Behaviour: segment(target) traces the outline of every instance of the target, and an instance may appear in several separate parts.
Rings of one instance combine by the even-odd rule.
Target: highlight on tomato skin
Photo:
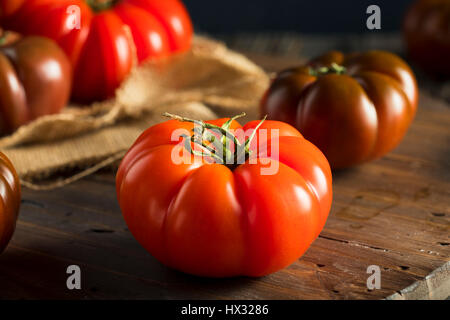
[[[333,169],[352,167],[381,157],[399,145],[414,118],[418,103],[418,89],[416,79],[411,69],[400,57],[386,51],[371,51],[346,55],[337,51],[331,51],[311,61],[305,65],[280,72],[266,92],[260,103],[260,114],[268,114],[268,119],[286,121],[298,129],[306,139],[312,142],[325,154]]]
[[[332,179],[330,166],[322,153],[293,127],[283,122],[266,120],[250,122],[241,127],[236,117],[209,121],[200,121],[168,114],[172,119],[148,128],[136,141],[122,160],[116,178],[117,197],[125,220],[131,233],[146,250],[163,264],[179,271],[204,277],[261,276],[270,274],[288,266],[301,257],[322,230],[329,214],[332,198]]]
[[[110,0],[0,0],[0,26],[27,35],[38,35],[47,37],[56,41],[69,57],[74,71],[72,98],[75,102],[87,104],[113,97],[116,90],[132,69],[135,59],[140,63],[149,59],[158,59],[190,50],[193,34],[193,27],[188,13],[181,0],[124,0],[120,1]]]
[[[72,72],[70,62],[64,52],[55,42],[48,38],[33,36],[22,37],[18,33],[0,30],[0,135],[11,134],[19,128],[42,116],[59,113],[66,105],[70,97]]]

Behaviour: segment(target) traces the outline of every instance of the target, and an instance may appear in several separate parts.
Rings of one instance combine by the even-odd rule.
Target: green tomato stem
[[[182,136],[184,139],[185,148],[193,155],[212,158],[217,163],[225,165],[231,169],[237,168],[237,160],[242,159],[245,161],[250,158],[251,152],[249,147],[259,128],[268,116],[265,116],[252,133],[250,137],[245,142],[243,146],[234,134],[230,132],[230,128],[232,121],[245,116],[246,114],[242,113],[231,118],[221,126],[216,125],[204,122],[200,120],[192,119],[165,112],[163,116],[176,120],[184,122],[192,122],[200,127],[194,127],[194,132],[192,136]],[[194,143],[200,147],[202,151],[192,150],[191,143]],[[234,145],[234,152],[229,148],[232,142]],[[212,144],[214,148],[213,148],[205,143],[208,142]],[[217,154],[219,150],[223,151],[221,155]],[[220,135],[218,138],[214,133]]]
[[[309,68],[309,74],[316,77],[329,74],[337,74],[341,75],[346,73],[346,69],[345,67],[333,62],[330,66],[326,67],[320,67],[315,69],[313,68]]]

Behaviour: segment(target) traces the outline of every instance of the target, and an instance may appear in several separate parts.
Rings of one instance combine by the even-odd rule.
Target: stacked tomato
[[[140,62],[150,58],[160,58],[189,49],[193,31],[190,19],[182,3],[178,0],[47,0],[0,0],[0,20],[3,27],[28,35],[38,35],[47,37],[56,41],[69,57],[73,68],[73,99],[78,102],[87,103],[112,97],[116,89],[129,73],[135,61]]]
[[[60,112],[66,104],[70,95],[72,71],[68,59],[62,50],[51,40],[41,37],[28,37],[21,39],[17,34],[4,33],[0,38],[0,134],[7,134],[13,132],[21,126],[41,116]]]

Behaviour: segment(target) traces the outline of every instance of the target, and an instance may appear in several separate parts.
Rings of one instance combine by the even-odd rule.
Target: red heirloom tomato
[[[194,125],[189,122],[170,120],[147,129],[137,140],[123,159],[116,177],[117,196],[125,219],[132,234],[151,254],[165,265],[190,274],[213,277],[245,276],[261,276],[274,272],[291,264],[304,253],[323,228],[330,209],[332,198],[331,170],[325,157],[315,146],[303,138],[297,130],[290,125],[277,121],[249,122],[242,128],[234,118],[200,122],[198,128],[203,128],[203,133],[190,136]],[[221,158],[214,152],[215,146],[232,141]],[[199,145],[210,156],[202,157],[191,145]],[[249,133],[255,132],[254,139],[249,135],[229,134],[231,129]],[[271,133],[272,128],[278,130],[279,134]],[[241,157],[242,161],[228,161]],[[254,142],[245,144],[244,137],[249,137],[245,140]],[[217,130],[212,136],[210,130]],[[270,168],[275,170],[263,171]]]
[[[404,20],[404,32],[409,54],[413,59],[427,71],[436,75],[450,77],[450,0],[421,0],[415,2],[408,11]]]
[[[416,80],[409,66],[396,55],[381,51],[373,51],[345,55],[340,52],[332,51],[301,67],[282,71],[274,80],[261,102],[261,114],[268,114],[268,119],[285,121],[296,127],[304,137],[316,145],[325,155],[333,168],[341,168],[359,164],[382,156],[398,145],[402,139],[414,117],[418,101],[418,90]]]
[[[46,38],[33,36],[21,38],[16,34],[6,33],[0,36],[0,134],[7,134],[15,131],[18,127],[44,115],[57,113],[66,106],[70,94],[72,73],[70,63],[67,57],[54,41]]]
[[[0,152],[0,188],[2,191],[0,194],[0,253],[5,249],[13,234],[18,216],[21,198],[20,182],[16,172],[13,166],[9,160],[4,154]]]
[[[136,53],[138,62],[150,58],[159,58],[189,49],[193,32],[191,22],[187,12],[180,0],[32,0],[22,1],[0,0],[0,7],[3,11],[2,23],[9,28],[27,35],[32,34],[45,36],[56,40],[70,58],[74,69],[73,99],[79,102],[90,102],[107,98],[114,95],[115,90],[131,70]]]

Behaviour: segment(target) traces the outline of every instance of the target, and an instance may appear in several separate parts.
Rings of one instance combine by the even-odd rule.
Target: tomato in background
[[[265,121],[258,127],[259,121],[248,122],[243,128],[236,120],[230,123],[231,130],[241,128],[247,132],[257,130],[256,135],[260,146],[268,143],[268,148],[257,148],[257,144],[249,143],[250,154],[245,163],[238,165],[204,161],[202,156],[188,154],[182,163],[176,164],[171,157],[184,147],[179,144],[181,134],[175,131],[182,128],[189,132],[193,129],[193,123],[170,120],[151,127],[140,136],[123,159],[116,177],[117,196],[124,217],[131,232],[144,248],[165,265],[190,274],[212,277],[249,276],[261,276],[274,272],[291,264],[303,254],[319,234],[324,226],[330,210],[332,198],[332,180],[330,167],[324,155],[312,144],[303,138],[297,130],[288,124],[276,121]],[[260,170],[268,165],[261,162],[263,158],[271,164],[278,164],[278,170],[266,175]],[[264,137],[262,130],[279,129],[279,139]],[[230,119],[221,119],[206,122],[213,125],[222,126]],[[272,150],[272,145],[278,147],[279,155],[263,150]]]
[[[72,73],[70,62],[64,52],[53,40],[43,37],[31,36],[22,38],[17,34],[6,32],[0,35],[0,135],[10,134],[23,125],[42,116],[58,113],[65,107],[70,97]]]
[[[408,11],[404,20],[404,34],[407,46],[409,56],[426,71],[433,75],[445,77],[450,77],[450,0],[420,0],[415,2]]]
[[[262,115],[268,115],[268,119],[284,121],[296,127],[306,139],[315,144],[325,155],[333,168],[345,168],[378,158],[395,148],[401,141],[414,117],[418,102],[418,90],[415,77],[409,66],[399,57],[389,52],[375,51],[345,55],[341,52],[333,51],[311,61],[307,65],[280,72],[267,91],[261,102],[260,111]]]
[[[135,61],[141,62],[149,58],[162,58],[171,54],[185,51],[190,48],[193,30],[189,15],[180,0],[120,0],[32,0],[22,1],[0,0],[1,20],[2,25],[26,35],[41,35],[55,40],[64,50],[70,58],[74,71],[74,82],[72,96],[76,102],[87,103],[112,97],[116,89],[129,73]],[[75,27],[79,21],[79,28]]]

